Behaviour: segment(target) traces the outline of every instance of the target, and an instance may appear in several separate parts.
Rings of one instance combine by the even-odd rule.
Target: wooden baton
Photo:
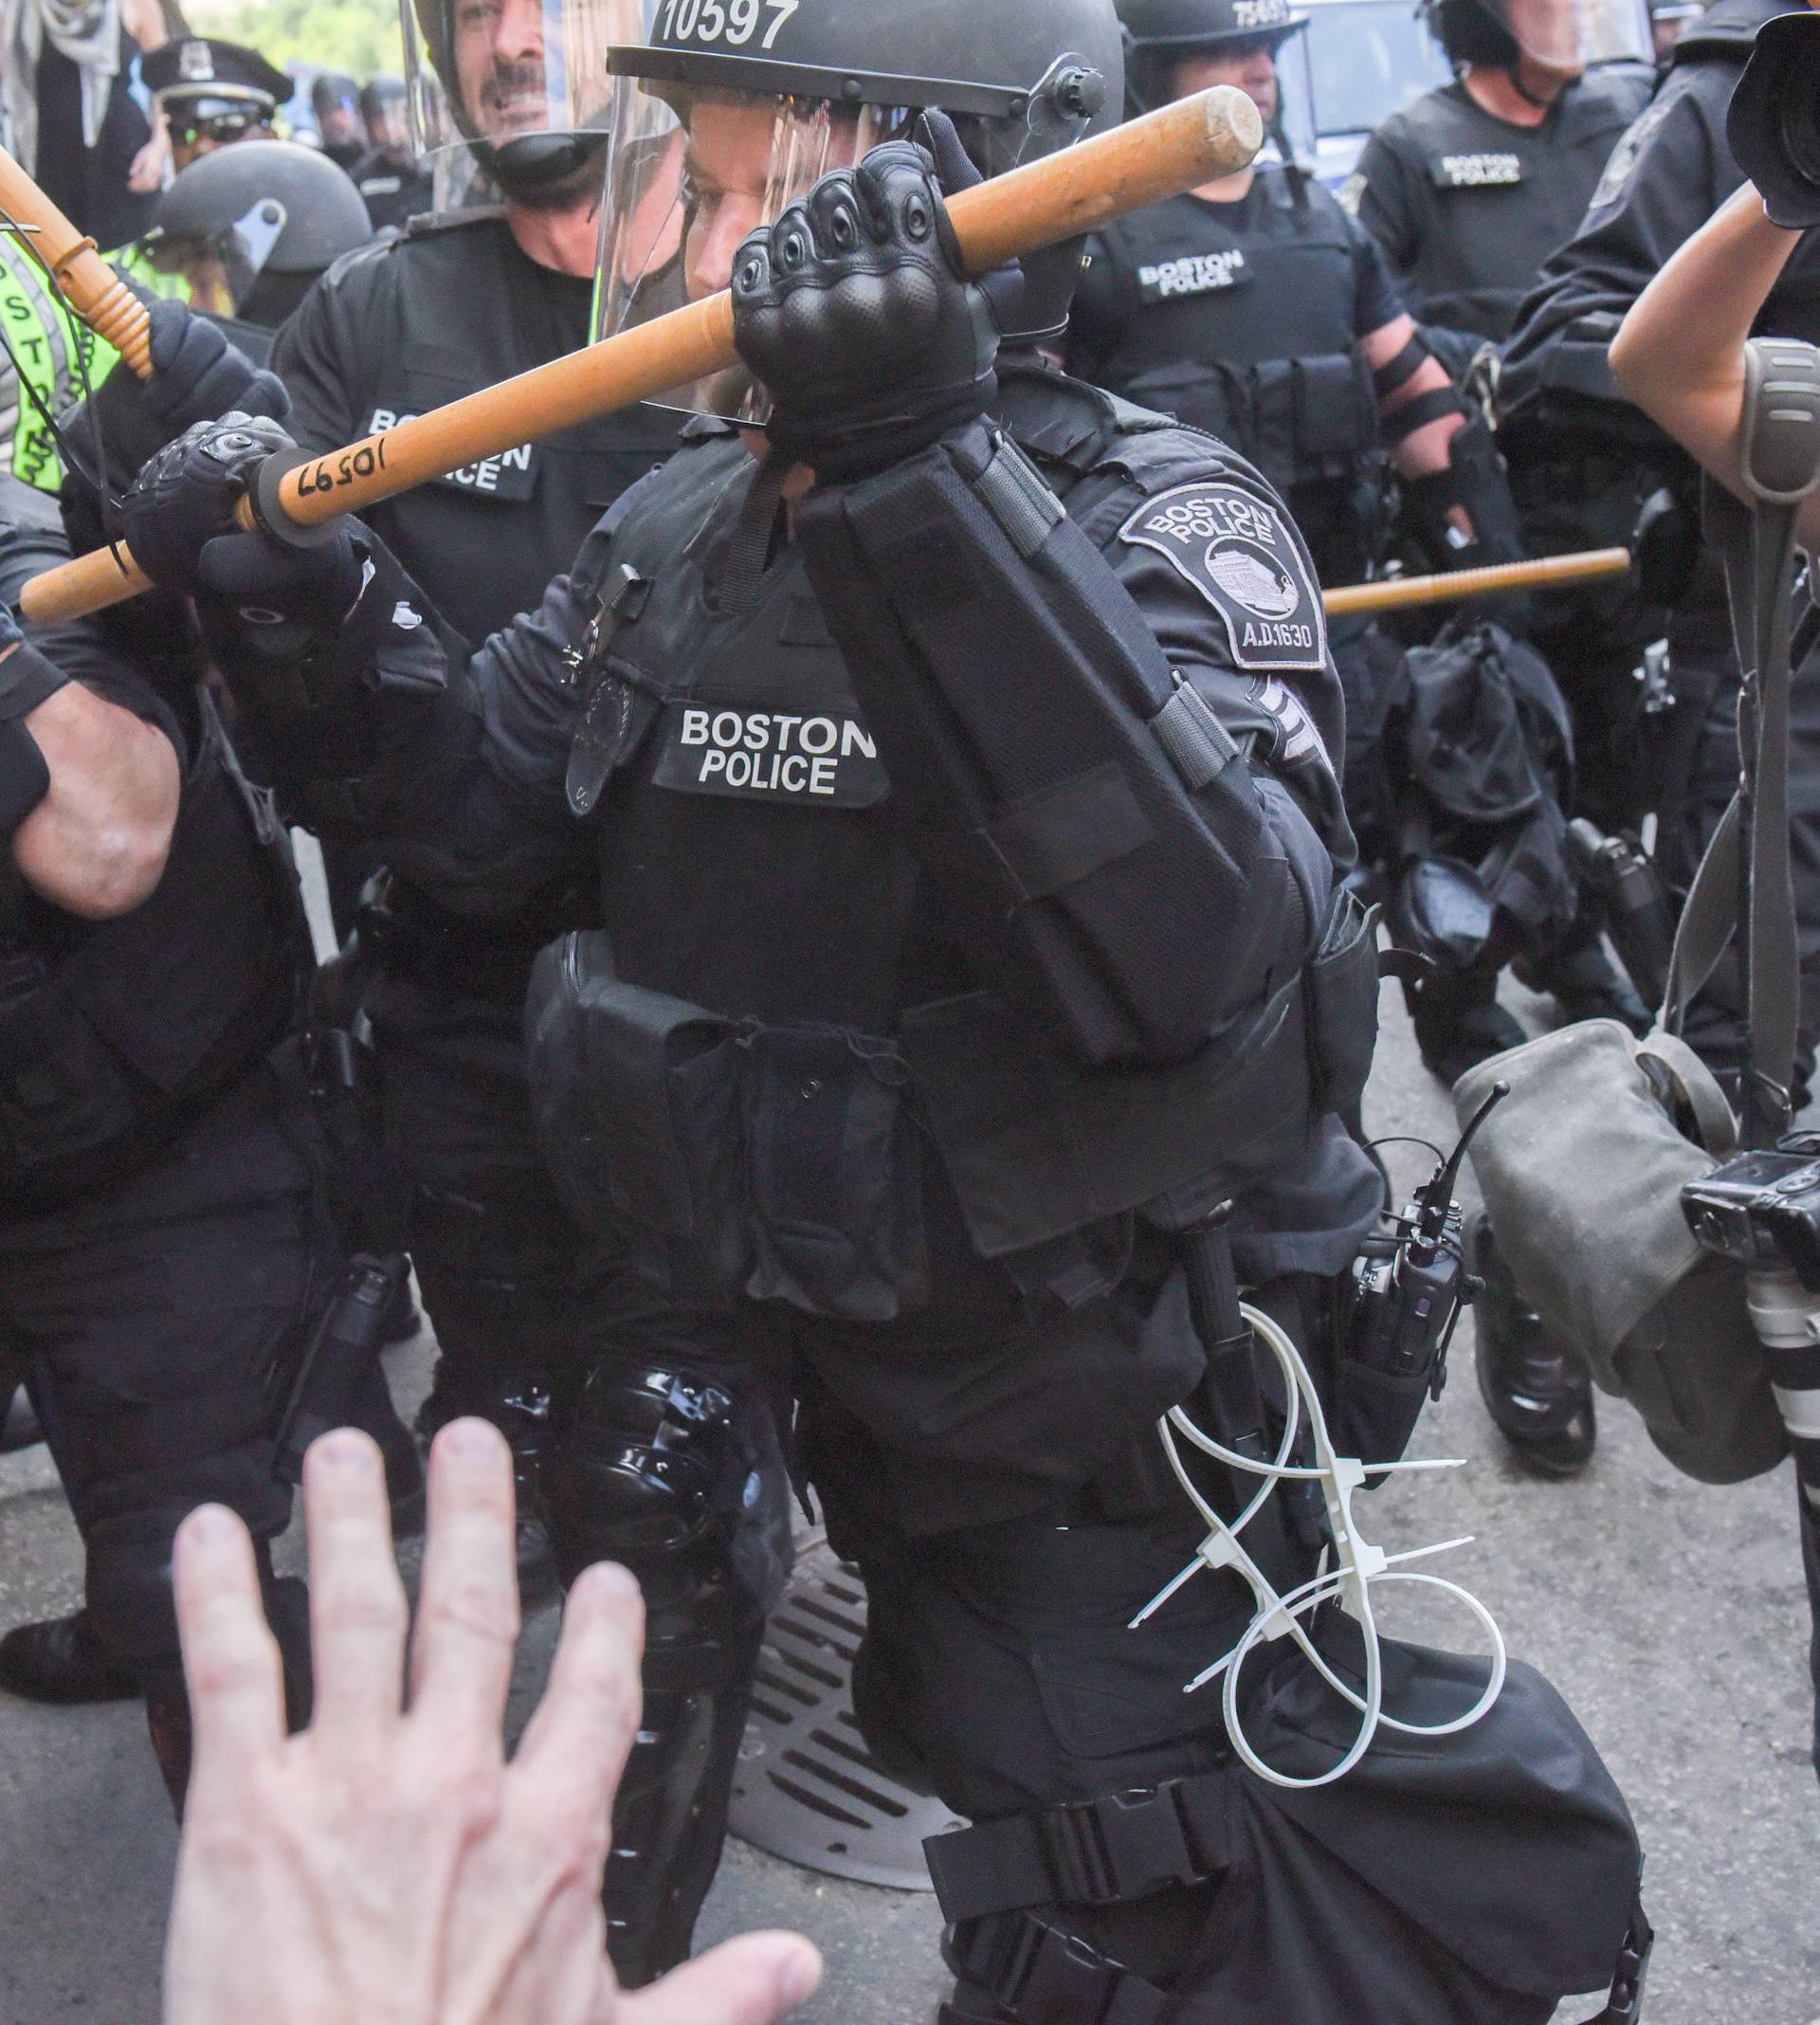
[[[329,453],[298,460],[276,483],[261,487],[260,515],[269,523],[309,528],[569,427],[678,389],[737,364],[731,295],[722,292]],[[1262,120],[1250,100],[1235,88],[1220,85],[953,196],[948,209],[968,266],[974,274],[1093,229],[1133,210],[1243,169],[1263,145]],[[122,549],[95,552],[27,582],[19,603],[27,617],[42,624],[100,610],[152,588]],[[257,525],[251,500],[241,502],[242,525]]]
[[[67,302],[83,323],[113,346],[141,379],[151,375],[149,314],[143,302],[100,255],[93,238],[82,235],[9,155],[0,150],[0,210],[5,219],[30,230],[18,235],[44,264]]]
[[[1631,563],[1630,551],[1622,547],[1574,553],[1507,564],[1410,577],[1393,577],[1334,589],[1323,593],[1323,603],[1330,617],[1364,614],[1538,590],[1550,590],[1625,573]]]

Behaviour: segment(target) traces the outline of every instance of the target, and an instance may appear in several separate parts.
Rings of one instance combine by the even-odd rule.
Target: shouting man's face
[[[454,62],[465,113],[475,132],[489,141],[500,143],[548,130],[549,118],[544,58],[544,20],[540,0],[459,0],[454,14]]]

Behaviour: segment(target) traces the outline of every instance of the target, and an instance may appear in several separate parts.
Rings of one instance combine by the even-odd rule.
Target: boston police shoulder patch
[[[1121,541],[1156,550],[1208,600],[1224,620],[1235,666],[1250,670],[1320,670],[1327,661],[1324,613],[1318,587],[1301,550],[1272,502],[1230,481],[1208,480],[1178,486],[1146,501],[1119,531]]]
[[[1675,101],[1657,99],[1641,113],[1616,145],[1589,203],[1589,212],[1608,208],[1625,194],[1643,153],[1670,112]]]

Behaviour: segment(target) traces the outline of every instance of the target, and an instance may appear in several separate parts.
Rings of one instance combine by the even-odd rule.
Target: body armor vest
[[[1371,374],[1356,351],[1357,252],[1351,222],[1324,190],[1293,173],[1265,169],[1241,204],[1221,204],[1188,195],[1145,208],[1099,236],[1070,340],[1069,368],[1132,400],[1215,436],[1254,464],[1286,501],[1326,583],[1362,577],[1374,547],[1384,469]]]
[[[274,367],[294,390],[290,430],[306,450],[325,450],[496,384],[580,347],[589,338],[589,283],[539,268],[519,250],[501,211],[482,210],[413,219],[402,235],[360,249],[332,267],[275,345]],[[675,413],[643,406],[584,423],[463,468],[370,508],[368,522],[448,622],[473,645],[537,605],[555,569],[566,568],[601,515],[625,489],[666,457],[677,440]]]
[[[277,1041],[296,1006],[309,949],[286,833],[266,798],[241,776],[209,702],[203,699],[203,736],[184,786],[168,863],[156,889],[137,909],[109,921],[82,921],[15,886],[0,914],[0,1207],[40,1211],[101,1185],[144,1158]]]
[[[1488,115],[1458,82],[1431,92],[1386,123],[1377,143],[1402,158],[1410,187],[1407,200],[1414,215],[1391,219],[1392,229],[1414,249],[1406,266],[1394,246],[1388,247],[1412,313],[1422,321],[1502,341],[1544,262],[1574,236],[1614,148],[1648,99],[1651,81],[1643,71],[1620,68],[1611,76],[1592,75],[1567,89],[1539,128],[1520,128]]]
[[[881,1322],[920,1305],[985,1258],[1002,1259],[1023,1285],[1081,1301],[1106,1291],[1121,1272],[1131,1212],[1164,1192],[1208,1178],[1216,1147],[1226,1194],[1299,1148],[1319,1105],[1301,985],[1277,993],[1252,1030],[1178,1069],[1083,1072],[1053,1055],[997,965],[992,897],[942,872],[902,830],[896,796],[796,550],[783,550],[741,610],[721,602],[755,466],[722,425],[695,425],[632,528],[614,542],[579,678],[585,688],[568,781],[572,807],[602,823],[602,934],[572,936],[539,958],[528,1010],[535,1103],[554,1172],[578,1215],[617,1217],[640,1234],[645,1266],[681,1297],[780,1300],[814,1315]],[[1110,539],[1137,502],[1170,475],[1218,471],[1215,447],[1072,382],[1010,371],[999,408],[1005,427],[1065,495],[1083,528]],[[1361,1031],[1355,1006],[1334,1031]]]

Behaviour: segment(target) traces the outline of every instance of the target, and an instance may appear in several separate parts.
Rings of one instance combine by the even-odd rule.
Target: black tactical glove
[[[320,544],[292,548],[261,532],[246,532],[237,523],[236,509],[259,465],[269,456],[296,447],[277,422],[231,412],[219,420],[197,423],[148,463],[120,503],[120,532],[139,564],[162,588],[196,594],[208,616],[225,615],[254,630],[269,629],[269,647],[293,647],[297,633],[321,637],[332,633],[355,606],[363,585],[362,560],[351,524],[344,521]]]
[[[856,168],[830,173],[798,204],[746,240],[735,261],[733,282],[736,339],[743,361],[765,385],[776,405],[767,429],[774,445],[830,482],[849,482],[913,455],[981,415],[993,398],[999,330],[987,292],[966,279],[931,153],[906,141],[877,148]]]
[[[1521,524],[1496,446],[1483,422],[1475,418],[1456,432],[1449,442],[1449,465],[1441,471],[1402,483],[1410,532],[1432,570],[1446,572],[1508,563],[1522,559],[1525,553]],[[1462,507],[1475,529],[1471,538],[1451,523],[1450,508]]]
[[[103,476],[111,493],[122,493],[150,458],[194,424],[216,420],[231,411],[282,421],[290,411],[289,395],[275,375],[253,365],[216,326],[177,301],[161,299],[150,306],[150,348],[154,373],[142,381],[122,359],[100,385],[89,402],[77,409],[65,426],[81,453],[93,442],[93,424],[99,424],[105,466]]]

